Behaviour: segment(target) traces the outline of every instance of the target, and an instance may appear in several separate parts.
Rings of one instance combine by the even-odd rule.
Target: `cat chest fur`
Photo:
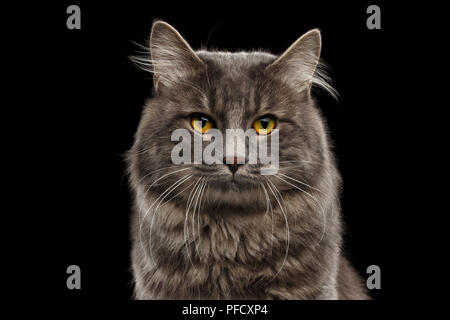
[[[331,246],[327,239],[323,239],[320,248],[313,249],[299,242],[291,240],[288,248],[285,220],[280,218],[281,213],[276,210],[271,214],[262,214],[258,216],[232,219],[205,214],[186,217],[185,212],[175,205],[169,203],[143,218],[146,211],[136,212],[134,227],[139,229],[139,223],[145,223],[141,227],[142,237],[134,238],[133,266],[136,276],[136,285],[141,299],[184,299],[188,298],[209,299],[268,299],[310,298],[324,294],[315,289],[333,278],[333,261],[327,262],[322,253],[331,253],[332,258],[336,249]],[[305,231],[293,225],[290,232],[290,238]],[[319,265],[322,272],[310,272]]]

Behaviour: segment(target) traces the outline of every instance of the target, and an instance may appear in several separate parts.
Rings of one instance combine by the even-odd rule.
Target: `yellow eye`
[[[263,116],[255,121],[253,124],[253,127],[258,134],[262,135],[266,135],[270,133],[273,129],[275,126],[275,119],[271,116]]]
[[[193,128],[198,132],[203,134],[213,127],[213,124],[211,120],[204,116],[194,116],[191,121],[192,125]]]

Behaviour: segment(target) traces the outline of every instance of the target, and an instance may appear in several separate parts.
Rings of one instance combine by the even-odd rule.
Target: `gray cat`
[[[151,59],[136,58],[139,63],[154,74],[154,95],[145,105],[134,143],[127,156],[129,178],[134,197],[134,206],[131,224],[132,246],[132,263],[136,299],[368,299],[363,282],[341,252],[342,230],[338,196],[340,185],[340,176],[336,169],[324,121],[311,95],[311,86],[317,86],[334,93],[320,69],[321,34],[318,30],[308,31],[279,57],[265,52],[238,52],[194,51],[174,28],[161,20],[153,24],[150,41]],[[264,164],[238,164],[236,159],[228,164],[174,164],[171,160],[171,150],[177,142],[171,141],[171,134],[175,129],[184,128],[200,135],[212,127],[224,132],[229,128],[253,128],[259,133],[258,140],[275,128],[279,131],[279,171],[272,175],[262,175],[259,170]]]

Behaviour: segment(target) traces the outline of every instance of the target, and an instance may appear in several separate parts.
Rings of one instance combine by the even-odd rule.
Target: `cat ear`
[[[286,82],[302,90],[306,87],[309,91],[313,80],[313,76],[319,61],[321,48],[321,35],[319,29],[314,29],[304,34],[291,45],[277,60],[267,67],[267,71],[271,73],[275,77],[277,77]]]
[[[158,21],[153,24],[150,39],[150,49],[152,61],[152,65],[154,76],[154,84],[157,91],[160,85],[169,87],[174,83],[178,82],[189,73],[194,71],[203,66],[203,63],[188,44],[177,31],[170,25],[162,21]]]

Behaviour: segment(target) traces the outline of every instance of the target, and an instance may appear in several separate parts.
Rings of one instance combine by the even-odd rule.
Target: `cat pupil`
[[[206,124],[209,120],[207,118],[201,117],[200,119],[201,123],[201,127],[203,128],[207,125]]]
[[[260,123],[263,129],[266,129],[268,127],[269,121],[266,117],[265,119],[260,119]]]

